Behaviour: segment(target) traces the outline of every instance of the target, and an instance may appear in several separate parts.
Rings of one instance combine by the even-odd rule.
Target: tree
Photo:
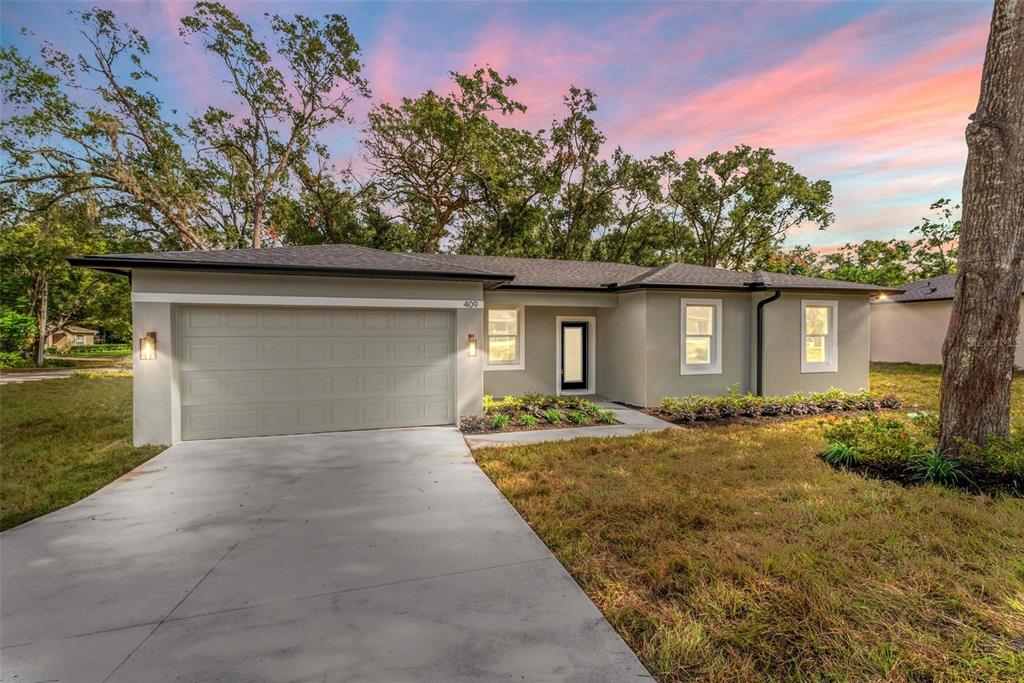
[[[11,47],[0,47],[0,82],[5,102],[3,121],[0,125],[0,148],[5,152],[1,185],[5,191],[6,211],[45,213],[65,199],[88,196],[111,205],[128,201],[134,209],[132,219],[169,247],[204,248],[212,239],[197,228],[202,198],[197,169],[188,162],[182,146],[183,130],[162,117],[162,102],[144,87],[155,79],[143,64],[150,47],[142,33],[119,22],[110,10],[75,12],[90,50],[74,57],[46,42],[41,55],[43,66],[35,64]]]
[[[110,246],[101,229],[98,215],[86,202],[78,201],[51,208],[46,214],[37,214],[26,220],[14,222],[0,230],[0,266],[4,274],[2,293],[5,304],[20,313],[33,316],[35,320],[36,363],[42,365],[46,337],[52,332],[85,315],[90,307],[112,287],[121,298],[122,307],[128,299],[124,278],[70,266],[66,259],[75,254],[107,252]]]
[[[939,449],[956,455],[964,442],[981,445],[991,436],[1007,437],[1010,429],[1010,395],[1015,345],[1019,329],[1019,301],[1024,284],[1024,2],[1020,0],[996,0],[984,62],[979,103],[966,129],[968,153],[963,185],[963,211],[959,250],[958,273],[950,323],[943,349]]]
[[[244,114],[236,115],[213,106],[192,122],[192,129],[202,143],[222,158],[207,161],[206,171],[215,180],[221,199],[218,213],[237,234],[251,234],[252,247],[261,248],[265,239],[264,225],[269,202],[282,185],[292,164],[302,162],[316,147],[316,135],[340,121],[350,121],[346,110],[355,96],[369,97],[369,88],[360,74],[359,47],[344,16],[330,13],[320,20],[296,14],[292,19],[267,14],[276,43],[273,49],[256,35],[251,27],[218,2],[197,2],[192,15],[182,18],[182,36],[200,35],[205,48],[219,58],[227,69],[229,86],[244,105]],[[287,65],[287,74],[276,65]]]
[[[835,218],[830,210],[832,191],[829,181],[810,181],[788,164],[775,160],[773,150],[742,145],[727,152],[714,152],[701,159],[689,159],[682,163],[670,184],[669,203],[676,210],[684,230],[693,236],[693,250],[685,260],[703,265],[742,269],[776,251],[790,230],[805,223],[826,229]]]
[[[402,219],[415,232],[418,251],[439,252],[444,242],[458,236],[460,223],[470,218],[470,211],[485,202],[488,193],[494,193],[524,177],[521,160],[529,156],[536,144],[532,134],[500,125],[497,120],[525,110],[525,105],[512,99],[505,91],[518,81],[488,68],[479,68],[471,74],[450,73],[455,86],[451,93],[440,95],[431,90],[414,99],[406,98],[397,107],[387,103],[378,104],[371,112],[363,140],[367,161],[386,200],[397,207]]]
[[[925,217],[919,225],[911,229],[911,233],[919,233],[922,237],[915,242],[910,260],[916,277],[922,279],[952,274],[956,269],[958,251],[956,244],[960,234],[961,222],[959,217],[960,205],[954,205],[949,198],[941,198],[931,205],[930,209],[937,214],[936,219]]]
[[[662,181],[675,165],[674,156],[670,153],[648,158],[637,159],[616,148],[611,161],[613,186],[611,223],[592,246],[592,257],[596,260],[612,261],[654,266],[666,262],[667,241],[669,226],[664,211],[664,196]]]
[[[274,228],[276,238],[286,244],[328,244],[345,243],[392,251],[407,251],[414,247],[415,235],[404,223],[388,218],[380,209],[382,202],[373,184],[356,191],[336,181],[332,167],[321,166],[314,170],[304,164],[296,166],[294,173],[299,182],[300,190],[298,196],[278,196],[272,203],[270,209],[270,221]]]
[[[562,120],[553,123],[548,137],[549,157],[547,173],[556,187],[545,205],[546,220],[542,237],[546,257],[568,259],[586,259],[596,230],[611,223],[613,217],[615,184],[611,164],[599,155],[606,138],[598,128],[593,116],[597,109],[594,92],[573,86],[564,98],[567,114]]]

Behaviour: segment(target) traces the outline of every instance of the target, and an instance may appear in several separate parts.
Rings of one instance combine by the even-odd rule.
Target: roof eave
[[[249,274],[309,275],[322,276],[461,281],[481,281],[499,283],[511,281],[515,276],[503,274],[481,273],[457,273],[432,271],[337,268],[318,266],[289,266],[269,264],[210,263],[191,261],[179,261],[148,259],[117,259],[84,256],[68,258],[68,264],[128,276],[133,269],[177,270],[193,272],[227,272]]]

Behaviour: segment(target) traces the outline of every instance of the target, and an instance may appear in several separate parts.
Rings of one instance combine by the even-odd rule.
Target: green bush
[[[554,424],[558,424],[564,421],[564,417],[563,413],[558,410],[554,408],[552,408],[545,411],[545,417],[549,423]]]
[[[838,421],[825,430],[826,448],[821,457],[832,465],[863,468],[905,482],[931,482],[952,486],[970,487],[979,490],[1001,490],[1024,495],[1024,428],[1019,428],[1008,438],[991,437],[983,448],[966,443],[957,459],[937,448],[939,423],[937,414],[930,412],[908,413],[906,420],[872,415],[850,418]]]
[[[9,351],[0,351],[0,368],[20,368],[31,367],[34,365],[33,361],[23,356],[21,353]]]
[[[942,454],[937,448],[919,455],[910,463],[909,470],[918,481],[952,485],[973,483],[960,461]]]
[[[65,352],[72,355],[106,354],[109,353],[131,353],[131,344],[95,344],[90,346],[72,346]]]
[[[11,352],[0,352],[0,369],[15,369],[32,368],[36,367],[34,361],[30,358],[28,358],[19,353]],[[74,362],[66,359],[55,359],[49,358],[44,361],[43,368],[53,368],[74,367]]]
[[[964,445],[963,454],[964,459],[970,462],[975,463],[986,471],[1001,477],[1018,481],[1017,489],[1024,489],[1024,426],[1014,431],[1009,438],[995,437],[990,437],[986,446],[981,447],[971,444]]]
[[[613,412],[604,410],[595,403],[580,396],[558,396],[535,393],[528,393],[520,396],[509,396],[498,399],[488,395],[483,397],[484,416],[465,416],[460,421],[460,426],[465,433],[475,433],[502,430],[513,425],[528,429],[534,428],[542,422],[557,425],[567,422],[581,426],[599,424],[616,424]]]
[[[30,347],[37,331],[37,320],[32,316],[20,313],[8,307],[0,307],[0,351],[13,352],[23,351]]]
[[[834,441],[829,444],[822,456],[830,464],[847,467],[851,467],[857,464],[857,456],[854,450],[844,443],[838,441]]]
[[[898,470],[904,470],[916,456],[928,449],[906,423],[900,420],[872,414],[866,416],[847,419],[836,423],[825,431],[825,438],[829,444],[838,442],[844,444],[855,452],[860,463],[886,469],[894,468]]]
[[[716,397],[697,395],[663,398],[660,403],[660,412],[671,421],[682,423],[744,417],[779,416],[794,416],[857,410],[877,411],[882,408],[892,409],[901,407],[900,399],[864,392],[850,393],[836,389],[808,394],[797,393],[785,396],[760,396],[738,393],[738,388],[733,385],[725,395]]]
[[[568,416],[570,422],[579,425],[584,425],[588,423],[589,419],[588,415],[578,410],[573,410],[575,411],[570,412]]]

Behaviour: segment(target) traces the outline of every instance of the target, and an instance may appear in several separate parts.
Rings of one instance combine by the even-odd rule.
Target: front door
[[[588,368],[589,359],[587,350],[588,344],[588,323],[584,321],[563,321],[561,325],[560,333],[561,337],[561,390],[579,390],[587,388]]]

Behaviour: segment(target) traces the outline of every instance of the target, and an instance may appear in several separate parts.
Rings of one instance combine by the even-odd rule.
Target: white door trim
[[[556,395],[586,395],[596,393],[596,367],[597,363],[596,348],[596,316],[556,316],[555,335],[555,381]],[[588,369],[587,385],[584,389],[566,390],[561,389],[561,365],[562,361],[561,342],[562,337],[561,330],[562,322],[588,322]]]
[[[485,306],[483,300],[413,299],[359,297],[288,296],[270,295],[175,293],[132,292],[131,299],[132,303],[164,303],[187,304],[277,306],[330,307],[444,309],[481,309]]]

